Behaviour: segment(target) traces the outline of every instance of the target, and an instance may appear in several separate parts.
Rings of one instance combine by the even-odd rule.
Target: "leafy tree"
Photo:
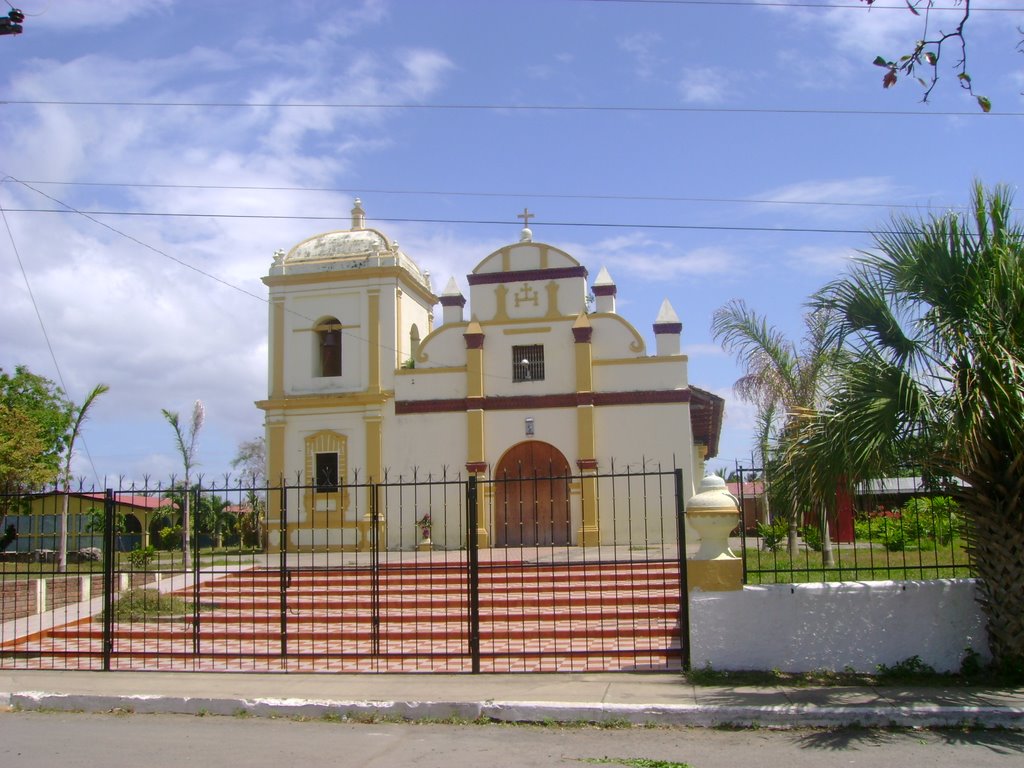
[[[970,18],[972,0],[953,0],[960,10],[951,27],[937,27],[930,18],[931,11],[937,8],[935,0],[906,0],[907,10],[922,19],[923,33],[909,52],[893,59],[878,55],[872,63],[886,70],[882,83],[884,89],[896,84],[900,76],[915,77],[924,89],[923,101],[927,102],[940,78],[940,67],[945,53],[955,58],[952,66],[960,86],[974,96],[980,108],[987,113],[991,108],[990,99],[975,93],[972,79],[968,71],[968,40],[965,31]],[[861,0],[869,6],[873,5],[877,0]],[[914,75],[923,71],[925,76]],[[942,10],[952,10],[947,6]]]
[[[247,484],[244,508],[237,514],[237,526],[244,545],[262,544],[266,511],[265,489],[263,487],[266,483],[266,447],[265,438],[261,436],[251,440],[240,442],[236,456],[232,462],[232,467],[241,471],[243,478],[243,484]]]
[[[795,431],[798,421],[815,412],[821,402],[825,382],[835,362],[838,346],[827,338],[827,312],[817,311],[805,315],[806,331],[802,346],[798,346],[741,300],[733,300],[715,311],[712,321],[712,334],[727,352],[733,353],[746,372],[733,386],[740,398],[755,405],[758,411],[756,445],[766,472],[771,463],[771,447],[789,440]],[[798,554],[797,541],[799,521],[796,499],[804,496],[802,488],[793,488],[788,513],[790,522],[789,549],[794,559]]]
[[[260,436],[250,440],[244,441],[240,443],[235,457],[230,464],[233,468],[240,471],[245,481],[255,485],[263,484],[266,477],[266,445],[264,437]]]
[[[1005,187],[987,191],[976,183],[969,214],[948,213],[923,220],[897,216],[886,231],[876,236],[876,250],[862,255],[846,275],[822,289],[812,305],[830,313],[829,339],[845,346],[827,407],[806,423],[789,459],[819,491],[845,477],[852,481],[881,477],[909,455],[921,462],[930,476],[960,478],[947,489],[963,510],[994,657],[1007,664],[1024,666],[1024,311],[1024,227],[1012,220],[1012,196]]]
[[[190,481],[191,471],[195,463],[198,434],[201,429],[205,419],[205,410],[201,401],[196,400],[193,406],[193,411],[186,435],[180,423],[179,413],[162,409],[162,414],[174,431],[176,444],[184,466],[184,485],[186,489],[191,487]],[[184,568],[189,569],[192,565],[190,546],[191,504],[190,500],[191,494],[185,492],[182,513],[182,542],[183,564]]]
[[[32,373],[25,366],[17,366],[13,375],[0,370],[0,488],[19,491],[38,487],[56,481],[60,468],[60,459],[65,449],[68,433],[72,420],[72,407],[61,389],[50,380]]]
[[[96,400],[110,389],[106,384],[97,384],[86,397],[81,406],[71,405],[72,421],[71,426],[67,435],[62,475],[63,487],[63,496],[59,532],[59,546],[58,571],[62,573],[66,571],[67,563],[67,528],[71,475],[71,463],[73,458],[75,443],[88,416],[89,411]]]

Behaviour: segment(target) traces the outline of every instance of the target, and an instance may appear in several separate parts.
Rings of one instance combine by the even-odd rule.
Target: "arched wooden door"
[[[546,545],[566,545],[570,544],[569,465],[563,454],[552,445],[539,441],[527,441],[511,447],[499,462],[494,476],[495,486],[495,543],[497,547]]]

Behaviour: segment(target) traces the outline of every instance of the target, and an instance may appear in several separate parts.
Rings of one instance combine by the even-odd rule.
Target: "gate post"
[[[676,507],[678,558],[680,595],[679,604],[680,662],[683,671],[689,671],[691,663],[689,600],[688,575],[686,553],[686,535],[685,512],[683,492],[683,473],[681,468],[676,468],[674,472],[675,503]]]
[[[115,521],[116,511],[113,492],[109,487],[105,490],[104,503],[104,540],[103,545],[104,559],[103,582],[103,616],[102,667],[103,671],[110,671],[113,651],[114,597],[115,570],[117,555],[115,547],[116,542]]]
[[[291,579],[287,564],[288,544],[289,537],[288,529],[287,486],[282,475],[280,480],[278,508],[279,512],[278,541],[279,565],[279,595],[280,612],[279,616],[280,638],[280,653],[282,662],[286,662],[288,653],[287,600],[287,590],[290,585]],[[268,490],[268,499],[272,494]]]
[[[471,672],[480,673],[480,619],[479,596],[479,542],[476,533],[479,520],[478,499],[478,483],[476,475],[470,474],[467,481],[466,496],[467,519],[466,524],[468,611],[468,649],[471,659]]]

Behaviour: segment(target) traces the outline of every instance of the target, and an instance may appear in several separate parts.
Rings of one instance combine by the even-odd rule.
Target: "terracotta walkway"
[[[282,580],[281,571],[265,565],[222,573],[204,573],[198,591],[201,610],[196,624],[191,615],[114,624],[110,668],[128,670],[305,672],[472,672],[469,632],[470,601],[465,564],[460,557],[432,558],[405,557],[403,562],[383,562],[376,571],[362,564],[324,568],[313,559],[289,569]],[[679,566],[670,560],[593,563],[560,558],[558,562],[522,562],[503,557],[481,562],[478,593],[480,672],[517,672],[669,670],[679,668]],[[101,669],[103,664],[103,625],[96,605],[77,614],[66,609],[66,622],[52,621],[52,627],[4,644],[0,652],[0,667],[11,669]],[[193,588],[189,582],[170,590],[165,589],[192,600]]]

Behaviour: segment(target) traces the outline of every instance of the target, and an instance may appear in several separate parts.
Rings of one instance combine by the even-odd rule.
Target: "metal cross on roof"
[[[523,213],[517,215],[517,218],[520,218],[524,220],[524,227],[529,227],[529,219],[535,217],[535,214],[529,213],[528,208],[524,208]]]

